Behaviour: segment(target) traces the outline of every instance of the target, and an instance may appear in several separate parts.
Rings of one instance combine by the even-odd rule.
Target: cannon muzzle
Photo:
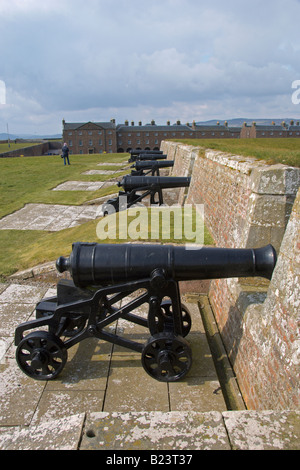
[[[125,175],[119,183],[118,181],[118,186],[124,188],[124,191],[129,191],[141,189],[142,190],[149,188],[158,190],[161,189],[173,188],[184,187],[189,187],[191,178],[189,177],[171,177],[149,176],[135,176]]]
[[[255,249],[244,249],[204,247],[191,249],[186,247],[165,245],[113,244],[82,243],[78,242],[73,244],[73,248],[69,257],[59,257],[56,263],[57,270],[61,273],[69,270],[76,286],[83,287],[94,285],[113,285],[120,282],[131,282],[151,277],[159,271],[166,279],[179,281],[213,279],[237,277],[253,277],[257,276],[271,279],[276,262],[276,252],[271,244],[264,247]]]

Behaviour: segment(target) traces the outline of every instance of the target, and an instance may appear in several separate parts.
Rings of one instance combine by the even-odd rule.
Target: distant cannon
[[[153,160],[166,159],[168,155],[164,155],[163,152],[159,151],[155,152],[153,151],[149,151],[147,152],[143,151],[140,153],[136,154],[132,154],[128,161],[129,162],[139,161],[144,160]]]
[[[102,211],[103,215],[107,215],[127,209],[133,205],[141,202],[146,197],[150,195],[150,205],[163,205],[163,189],[177,188],[182,187],[187,187],[190,185],[191,177],[172,177],[150,176],[134,176],[126,175],[118,184],[119,187],[123,187],[124,191],[119,191],[119,195],[115,198],[110,199],[102,205]],[[122,196],[122,203],[120,199]]]
[[[56,264],[59,273],[69,272],[73,280],[61,279],[57,285],[57,296],[42,299],[36,306],[36,319],[20,324],[15,330],[16,360],[21,370],[30,377],[37,380],[50,380],[56,378],[67,362],[67,350],[84,339],[93,337],[110,342],[141,353],[141,359],[144,369],[152,378],[165,382],[173,382],[182,378],[189,372],[192,362],[191,348],[185,338],[190,331],[192,320],[188,309],[181,303],[179,285],[178,281],[258,276],[270,279],[276,263],[276,252],[271,245],[256,249],[234,249],[206,247],[191,249],[184,247],[164,245],[112,244],[81,243],[74,243],[70,257],[59,257]],[[146,344],[121,335],[116,329],[108,329],[119,318],[143,326],[149,330],[150,336]],[[148,303],[148,318],[140,317],[136,309]]]
[[[131,171],[131,176],[146,176],[150,174],[153,176],[159,176],[160,174],[159,170],[165,168],[169,168],[174,166],[174,161],[159,161],[156,160],[152,161],[137,161],[130,167],[136,169]]]

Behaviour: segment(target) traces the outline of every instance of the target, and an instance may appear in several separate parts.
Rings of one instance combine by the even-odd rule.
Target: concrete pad
[[[54,191],[94,191],[98,190],[103,186],[104,182],[93,182],[85,181],[87,182],[77,181],[68,181],[64,183],[63,183],[52,189]]]
[[[49,420],[46,422],[35,426],[23,427],[0,428],[0,450],[77,450],[78,448],[85,416],[83,413],[55,420]]]
[[[118,163],[110,162],[106,162],[104,163],[98,163],[97,166],[116,166],[125,167],[129,165],[128,162]]]
[[[0,220],[0,230],[12,230],[16,229],[21,230],[36,230],[57,231],[77,225],[95,219],[99,216],[97,205],[81,206],[58,205],[36,204],[27,204],[25,207],[16,212],[5,217]]]
[[[299,450],[300,434],[300,411],[227,411],[223,413],[225,424],[229,434],[232,447],[235,450]]]
[[[13,283],[14,284],[7,285],[6,289],[0,294],[0,304],[5,303],[18,304],[22,303],[23,304],[36,304],[42,298],[46,291],[46,287],[26,285],[19,284]]]
[[[50,420],[65,418],[73,414],[84,413],[88,410],[91,412],[97,412],[102,409],[105,395],[105,391],[73,390],[67,390],[53,391],[45,390],[39,402],[31,424],[36,424]]]
[[[141,413],[132,412],[124,413],[107,413],[91,413],[87,418],[81,445],[81,450],[94,450],[98,449],[117,450],[168,450],[172,451],[187,450],[230,450],[227,434],[222,419],[222,415],[217,412],[204,413],[188,412],[175,412],[163,413],[159,412]]]
[[[219,381],[217,379],[213,379],[209,377],[190,377],[188,376],[186,380],[173,383],[169,383],[170,410],[175,411],[189,411],[189,410],[205,412],[213,410],[221,412],[227,410],[226,404],[222,392]]]
[[[0,407],[1,411],[0,416],[0,426],[8,426],[29,425],[35,412],[37,405],[39,402],[45,386],[45,383],[33,380],[25,375],[17,366],[15,359],[6,359],[6,363],[0,365]]]
[[[153,379],[147,374],[142,366],[139,354],[131,355],[119,353],[114,356],[110,372],[104,407],[103,410],[109,412],[116,411],[125,413],[133,410],[138,411],[169,411],[168,387],[166,383],[159,382],[155,381],[155,388],[153,383]]]
[[[116,170],[90,170],[85,172],[81,173],[84,175],[111,175],[116,173]]]

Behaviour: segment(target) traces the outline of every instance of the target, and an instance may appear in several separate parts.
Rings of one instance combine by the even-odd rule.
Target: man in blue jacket
[[[68,163],[68,165],[70,165],[69,158],[69,149],[67,145],[67,143],[64,143],[64,144],[62,148],[62,157],[64,160],[64,165],[66,165],[66,160]]]

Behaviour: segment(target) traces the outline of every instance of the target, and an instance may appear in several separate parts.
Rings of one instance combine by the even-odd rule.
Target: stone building
[[[119,153],[128,152],[132,149],[154,150],[158,150],[162,141],[173,139],[210,139],[245,138],[300,137],[300,126],[298,120],[295,124],[292,120],[289,125],[283,123],[280,125],[258,125],[254,123],[250,126],[245,123],[242,127],[237,127],[229,126],[226,121],[222,124],[218,122],[214,125],[199,125],[194,122],[183,124],[179,121],[173,124],[169,121],[164,125],[156,124],[154,120],[146,124],[132,122],[126,120],[124,124],[117,124],[112,118],[110,122],[105,122],[67,123],[63,119],[63,142],[67,142],[71,154],[114,153]]]

